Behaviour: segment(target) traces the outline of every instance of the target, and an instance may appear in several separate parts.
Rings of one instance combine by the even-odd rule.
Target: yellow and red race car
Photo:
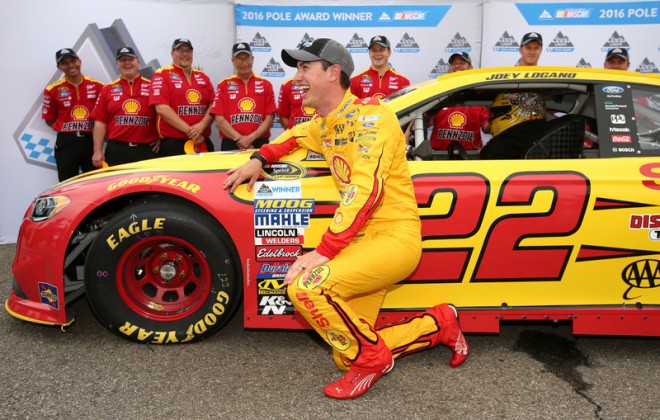
[[[396,111],[404,130],[412,121],[414,145],[409,163],[422,220],[423,255],[415,273],[389,290],[378,322],[384,323],[446,301],[455,304],[461,313],[461,325],[465,332],[498,332],[502,321],[517,320],[571,321],[575,334],[660,335],[660,77],[638,73],[575,68],[512,67],[464,71],[411,86],[389,98],[388,105]],[[4,307],[18,319],[45,324],[67,326],[74,321],[68,305],[85,294],[98,320],[113,333],[136,342],[165,344],[198,341],[221,329],[244,302],[244,327],[292,329],[308,327],[287,300],[282,280],[293,259],[316,246],[340,201],[329,166],[320,155],[300,150],[268,166],[252,193],[242,186],[232,195],[222,188],[227,171],[249,160],[250,152],[186,155],[109,168],[85,174],[52,187],[34,200],[23,220],[12,270],[16,280]],[[427,120],[441,109],[456,106],[487,106],[502,93],[538,95],[553,114],[547,116],[548,129],[531,140],[531,147],[520,159],[480,160],[475,152],[462,150],[459,139],[445,152],[429,148]]]

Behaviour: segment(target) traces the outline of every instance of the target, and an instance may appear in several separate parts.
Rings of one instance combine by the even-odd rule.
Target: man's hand
[[[95,151],[93,154],[92,158],[92,162],[95,167],[100,168],[102,167],[102,163],[104,159],[104,155],[102,151]]]
[[[308,277],[314,268],[324,264],[330,260],[326,257],[314,250],[303,255],[296,260],[287,273],[284,280],[285,285],[291,284],[302,272],[304,277]]]
[[[160,139],[155,139],[157,140],[152,141],[149,145],[151,149],[154,153],[158,153],[160,149]]]
[[[241,135],[236,142],[240,150],[246,150],[250,148],[252,148],[252,144],[254,140],[253,138],[252,140],[252,134],[248,135]]]
[[[231,193],[242,183],[246,180],[248,180],[248,191],[252,191],[253,186],[260,174],[262,169],[262,163],[257,159],[251,159],[241,166],[228,171],[228,176],[223,185],[224,190],[229,189]]]

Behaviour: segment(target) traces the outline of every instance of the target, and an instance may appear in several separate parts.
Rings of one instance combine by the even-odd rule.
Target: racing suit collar
[[[350,89],[347,89],[342,100],[338,106],[331,112],[328,115],[325,119],[327,124],[332,124],[336,121],[340,119],[344,118],[344,114],[350,109],[350,105],[354,103],[357,99],[357,97],[351,93]]]

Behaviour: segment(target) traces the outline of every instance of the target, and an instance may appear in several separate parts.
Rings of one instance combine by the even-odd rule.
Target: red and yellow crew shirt
[[[292,79],[289,79],[281,86],[279,95],[277,112],[280,117],[288,118],[289,120],[288,126],[283,128],[288,129],[303,122],[311,120],[315,113],[315,109],[311,107],[302,106],[302,99],[299,82]]]
[[[481,129],[488,121],[488,112],[486,107],[480,106],[462,106],[458,107],[450,107],[444,108],[437,113],[433,120],[433,128],[430,139],[432,148],[436,150],[447,150],[449,143],[453,140],[458,141],[465,150],[480,150],[483,146],[481,134]]]
[[[331,169],[334,182],[343,198],[336,212],[316,251],[331,259],[355,239],[365,233],[396,228],[421,229],[416,200],[406,158],[405,138],[393,111],[376,98],[359,99],[347,91],[340,105],[325,118],[315,115],[308,123],[300,124],[285,132],[269,144],[262,147],[259,152],[270,162],[277,161],[283,156],[300,147],[323,154]]]
[[[78,88],[63,78],[50,85],[45,88],[44,93],[42,109],[42,119],[49,121],[53,121],[52,128],[59,132],[86,132],[91,133],[93,130],[93,122],[90,117],[95,106],[98,97],[103,87],[103,83],[83,75],[83,79]]]
[[[227,78],[221,81],[217,86],[215,97],[211,110],[211,114],[223,116],[229,122],[232,127],[242,135],[248,135],[257,129],[267,115],[273,114],[277,111],[272,84],[267,80],[253,74],[246,83],[236,75]],[[270,137],[269,131],[263,135],[264,139]]]
[[[103,87],[92,115],[92,119],[107,124],[107,139],[133,143],[149,143],[159,138],[156,129],[156,113],[154,108],[149,106],[150,82],[147,78],[138,77],[131,83],[122,78],[116,80]]]
[[[187,124],[192,125],[200,122],[213,102],[214,94],[213,86],[209,78],[204,72],[193,69],[189,80],[182,68],[174,65],[158,69],[154,74],[151,83],[149,103],[152,107],[159,104],[169,105]],[[186,134],[171,126],[158,115],[156,127],[159,137],[164,138],[187,139]],[[210,126],[203,131],[203,137],[208,137],[212,131]]]
[[[361,73],[351,78],[350,91],[359,98],[374,97],[382,98],[411,84],[409,79],[393,70],[389,68],[381,78],[378,71],[370,67],[370,68]]]

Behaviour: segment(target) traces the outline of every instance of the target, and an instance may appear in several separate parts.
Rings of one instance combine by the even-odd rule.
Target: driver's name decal
[[[554,72],[540,71],[538,72],[518,72],[496,73],[489,76],[484,80],[493,80],[516,79],[543,79],[547,78],[554,79],[575,79],[578,73],[572,72]]]

